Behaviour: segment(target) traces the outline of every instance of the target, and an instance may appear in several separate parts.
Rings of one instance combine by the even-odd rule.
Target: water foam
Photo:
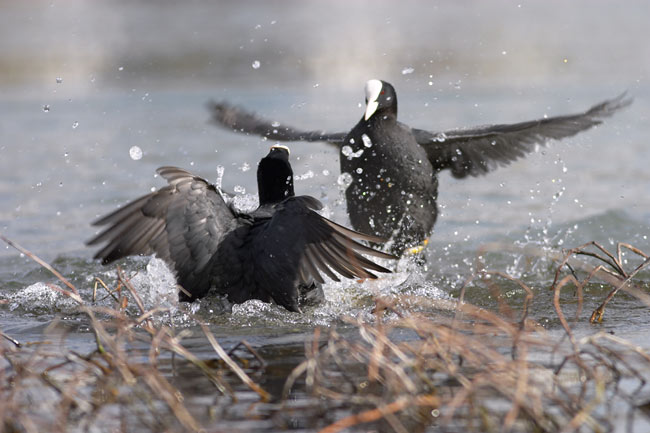
[[[28,313],[39,314],[58,312],[69,314],[76,313],[78,304],[73,300],[59,291],[60,287],[56,285],[41,282],[37,282],[8,296],[10,311],[21,310]]]

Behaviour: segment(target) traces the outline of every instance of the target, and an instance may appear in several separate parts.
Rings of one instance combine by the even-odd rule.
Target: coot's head
[[[289,160],[289,149],[287,146],[275,145],[270,148],[268,155],[261,159],[258,165],[257,177],[260,205],[271,204],[277,203],[289,197],[294,196],[293,173]]]
[[[367,82],[365,87],[366,107],[364,118],[366,120],[370,119],[373,115],[378,116],[386,116],[397,117],[397,99],[395,90],[391,84],[381,80],[372,79]]]

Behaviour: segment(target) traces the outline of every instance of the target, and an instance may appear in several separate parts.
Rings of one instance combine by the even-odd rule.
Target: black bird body
[[[178,283],[184,290],[179,293],[180,300],[189,301],[203,297],[212,289],[227,296],[231,302],[240,303],[250,299],[259,299],[266,302],[274,301],[291,311],[299,311],[298,300],[301,290],[323,282],[322,273],[338,281],[337,273],[348,278],[376,278],[372,271],[391,272],[364,257],[360,253],[386,258],[394,258],[360,244],[352,239],[380,242],[378,238],[349,230],[313,212],[321,208],[320,201],[308,196],[294,196],[292,172],[288,159],[288,150],[282,146],[274,146],[269,154],[261,160],[258,168],[259,208],[248,214],[238,213],[228,206],[217,189],[205,180],[179,168],[163,167],[157,171],[169,184],[155,192],[145,195],[95,222],[97,226],[109,225],[105,230],[89,241],[89,245],[108,242],[95,256],[105,264],[129,255],[156,254],[174,270]]]
[[[549,140],[569,137],[601,123],[603,119],[632,103],[624,94],[593,106],[583,113],[546,118],[513,124],[491,125],[440,132],[433,132],[409,127],[397,120],[397,97],[393,86],[385,81],[371,80],[366,84],[366,110],[363,117],[349,133],[328,133],[321,131],[304,131],[284,125],[278,126],[251,113],[224,102],[211,105],[214,121],[237,132],[256,134],[278,141],[325,141],[339,146],[341,172],[350,174],[352,182],[346,191],[347,208],[353,228],[382,237],[391,237],[393,253],[400,254],[407,248],[419,245],[428,238],[437,217],[436,201],[438,192],[437,173],[448,168],[456,178],[482,175],[500,166],[505,166],[533,151],[537,146],[546,144]]]
[[[362,118],[345,138],[340,159],[341,172],[351,174],[353,181],[346,191],[347,208],[353,227],[360,231],[398,242],[393,248],[399,252],[406,246],[416,245],[427,238],[433,227],[437,214],[436,204],[438,184],[434,169],[428,159],[425,151],[414,139],[408,126],[398,122],[395,115],[388,113],[382,116],[373,116],[366,120]],[[391,143],[401,143],[397,147]],[[386,163],[378,164],[378,160]],[[347,145],[351,150],[344,149]]]

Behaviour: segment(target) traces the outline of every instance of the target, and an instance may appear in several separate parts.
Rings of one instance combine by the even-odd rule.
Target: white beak
[[[375,112],[378,107],[378,103],[377,100],[381,92],[382,88],[382,84],[380,80],[372,79],[367,82],[365,87],[365,91],[367,104],[365,113],[364,118],[367,121]]]

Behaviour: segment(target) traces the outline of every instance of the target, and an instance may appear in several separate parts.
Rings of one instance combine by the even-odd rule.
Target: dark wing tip
[[[628,92],[626,90],[616,97],[602,102],[595,105],[588,110],[585,114],[595,117],[610,117],[616,112],[629,106],[633,103],[634,99],[633,97],[628,97]]]
[[[207,103],[207,107],[211,114],[211,119],[213,123],[221,126],[230,128],[234,130],[241,128],[246,121],[256,123],[258,122],[265,123],[259,119],[251,112],[246,111],[242,108],[225,101],[210,101]]]

